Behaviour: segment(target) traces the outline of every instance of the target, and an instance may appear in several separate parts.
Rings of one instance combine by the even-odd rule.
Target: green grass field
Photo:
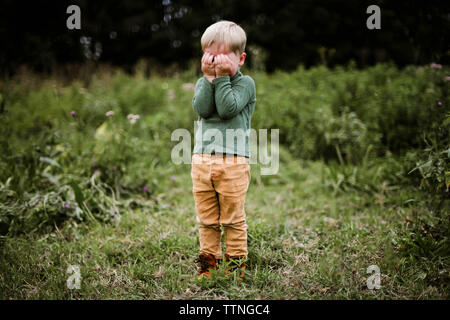
[[[249,269],[244,283],[224,277],[220,269],[214,279],[197,280],[194,260],[199,248],[189,169],[188,165],[177,167],[177,180],[155,199],[139,199],[143,207],[123,213],[119,223],[113,224],[67,224],[62,228],[47,234],[6,238],[1,251],[1,294],[4,299],[235,299],[448,299],[448,269],[442,269],[445,261],[440,259],[415,258],[398,254],[397,250],[408,235],[408,225],[418,219],[418,214],[425,218],[432,213],[420,203],[424,195],[408,189],[390,190],[369,196],[354,192],[333,194],[323,183],[325,166],[320,162],[292,162],[281,164],[278,179],[258,176],[258,167],[252,167],[252,181],[247,198],[246,207],[249,230]],[[381,290],[367,289],[367,268],[371,265],[379,265],[381,273]],[[81,271],[81,289],[68,290],[66,284],[69,275],[66,270],[69,265],[78,265]]]
[[[321,78],[328,71],[320,68],[270,77],[262,73],[254,74],[261,99],[254,120],[257,128],[271,128],[279,126],[281,134],[280,167],[277,175],[261,176],[259,165],[251,165],[252,178],[246,201],[249,258],[246,279],[240,283],[237,273],[227,279],[221,267],[212,279],[197,280],[197,266],[194,262],[199,249],[198,235],[189,165],[175,165],[170,162],[170,131],[179,127],[193,130],[192,91],[183,83],[192,83],[196,77],[189,73],[170,79],[117,75],[100,78],[86,85],[76,82],[64,85],[53,82],[36,83],[19,80],[2,83],[7,110],[4,116],[0,189],[0,299],[449,299],[450,268],[449,261],[449,197],[436,201],[437,194],[419,186],[420,178],[412,179],[408,174],[418,162],[420,148],[410,148],[408,153],[391,153],[379,142],[383,129],[361,113],[350,128],[345,126],[358,112],[343,120],[331,111],[341,102],[326,86],[331,83],[341,83],[348,74],[330,73],[324,82],[308,82],[302,87],[302,75]],[[295,112],[286,108],[275,118],[266,115],[276,97],[279,104],[286,106],[306,100],[324,108],[304,122],[292,123],[283,118]],[[73,274],[66,272],[70,265],[78,266],[81,274],[80,289],[69,289],[66,282]],[[381,288],[372,290],[367,287],[370,265],[379,266]],[[268,89],[288,77],[300,81],[282,93],[269,93]],[[331,141],[309,125],[321,115],[330,119],[323,131],[332,135]],[[382,86],[382,68],[378,77],[362,72],[360,76]],[[140,119],[131,127],[126,117],[130,113],[140,114]],[[402,96],[415,101],[419,91],[410,90]],[[361,94],[381,94],[382,90],[360,88]],[[344,134],[359,129],[357,137],[364,135],[364,141]],[[295,135],[295,125],[307,137],[301,141]],[[115,115],[107,119],[104,113],[114,109]],[[396,126],[398,134],[413,135]],[[343,127],[332,129],[342,121]],[[402,103],[407,99],[395,97]],[[408,78],[405,83],[416,81]]]

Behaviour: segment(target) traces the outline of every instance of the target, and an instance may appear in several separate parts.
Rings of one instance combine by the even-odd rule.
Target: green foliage
[[[402,155],[408,150],[425,147],[423,136],[434,130],[433,126],[440,121],[449,107],[447,103],[448,97],[448,82],[445,69],[436,69],[429,67],[410,67],[400,70],[391,65],[379,65],[363,70],[356,70],[351,64],[347,67],[337,67],[333,70],[322,67],[317,67],[306,70],[301,67],[291,74],[279,72],[272,76],[268,76],[262,73],[255,73],[255,81],[257,85],[257,105],[252,124],[255,128],[280,128],[280,142],[285,144],[294,155],[308,159],[339,159],[337,147],[346,161],[350,163],[359,163],[364,156],[368,145],[372,145],[373,156],[384,155],[387,151]],[[444,104],[438,108],[436,102],[440,101]]]
[[[327,297],[364,298],[397,296],[400,287],[406,297],[443,297],[449,288],[442,285],[448,271],[449,196],[449,141],[448,68],[410,67],[400,70],[391,65],[381,65],[358,71],[351,65],[330,70],[322,66],[306,70],[301,66],[293,73],[276,72],[273,76],[260,71],[249,72],[257,86],[257,103],[252,123],[254,129],[280,129],[280,173],[272,176],[261,176],[254,165],[249,196],[249,275],[244,297]],[[241,286],[220,276],[207,283],[190,282],[184,270],[195,274],[195,269],[187,256],[196,254],[195,219],[188,168],[171,164],[171,149],[179,141],[170,141],[173,130],[183,127],[193,133],[195,116],[191,105],[196,75],[189,71],[171,78],[156,76],[145,78],[141,72],[131,76],[121,72],[97,74],[88,85],[75,81],[62,86],[52,78],[40,81],[32,76],[0,83],[5,108],[0,117],[0,237],[7,245],[0,261],[12,260],[13,264],[0,264],[2,291],[17,297],[16,280],[34,282],[32,267],[22,274],[10,270],[26,257],[36,262],[32,245],[24,245],[23,258],[14,240],[28,237],[48,240],[39,251],[58,243],[69,257],[74,249],[86,262],[85,281],[96,281],[97,260],[105,268],[101,273],[102,281],[114,274],[111,268],[120,268],[120,277],[139,287],[122,284],[118,292],[89,287],[78,296],[97,297],[101,294],[153,298],[211,296],[241,297]],[[373,294],[362,288],[366,266],[379,262],[387,270],[386,291]],[[50,263],[42,269],[64,286],[58,270],[51,271]],[[419,280],[406,279],[404,270],[421,275]],[[46,297],[59,290],[44,283]],[[105,245],[102,249],[91,249],[91,243],[98,240]],[[83,241],[83,247],[72,247],[74,238]],[[59,258],[58,246],[50,253]],[[61,238],[62,244],[52,241],[53,237]],[[68,267],[61,260],[58,267]]]
[[[416,162],[417,166],[409,172],[412,173],[416,170],[420,172],[421,180],[421,185],[424,189],[437,195],[444,201],[444,199],[450,199],[450,113],[433,127],[434,130],[426,133],[425,138],[428,146],[420,153],[414,156],[420,160]]]

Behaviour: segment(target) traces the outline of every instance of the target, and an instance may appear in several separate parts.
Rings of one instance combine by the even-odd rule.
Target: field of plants
[[[260,175],[260,164],[251,165],[252,178],[246,202],[249,258],[246,279],[241,283],[236,275],[227,279],[220,269],[212,279],[197,280],[195,260],[199,247],[189,164],[172,164],[170,151],[178,143],[170,140],[176,128],[184,128],[193,133],[196,117],[191,105],[195,81],[201,76],[197,68],[164,76],[153,72],[148,77],[139,64],[131,75],[114,69],[101,68],[91,77],[38,76],[25,71],[0,83],[0,299],[450,299],[450,109],[449,98],[450,68],[436,64],[400,68],[384,63],[360,71],[351,64],[331,69],[321,66],[306,69],[301,66],[289,73],[278,71],[271,74],[242,68],[242,72],[253,77],[257,90],[257,101],[252,123],[253,129],[280,129],[280,167],[277,175]],[[374,265],[380,269],[380,289],[369,289],[367,268]],[[68,289],[69,266],[80,267],[80,289]]]

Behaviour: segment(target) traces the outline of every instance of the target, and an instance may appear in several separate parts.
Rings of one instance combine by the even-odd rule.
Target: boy
[[[242,74],[239,69],[245,62],[246,33],[240,26],[230,21],[219,21],[206,29],[200,40],[204,54],[201,61],[203,76],[197,81],[192,102],[193,109],[198,115],[198,128],[196,132],[191,174],[193,181],[193,192],[199,227],[200,251],[197,261],[200,265],[198,277],[211,276],[210,269],[217,269],[222,259],[221,234],[221,225],[224,229],[226,249],[225,258],[232,268],[241,268],[240,277],[243,278],[247,253],[247,227],[244,206],[246,193],[250,182],[249,147],[249,131],[256,100],[256,90],[254,82],[250,76]]]

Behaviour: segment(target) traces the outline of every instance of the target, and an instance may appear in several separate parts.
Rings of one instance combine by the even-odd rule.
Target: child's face
[[[223,45],[221,44],[213,43],[212,45],[205,49],[205,53],[206,51],[214,56],[221,54],[227,55],[229,57],[233,64],[233,70],[237,70],[239,68],[244,64],[246,56],[245,52],[240,55],[234,52],[232,52]]]

